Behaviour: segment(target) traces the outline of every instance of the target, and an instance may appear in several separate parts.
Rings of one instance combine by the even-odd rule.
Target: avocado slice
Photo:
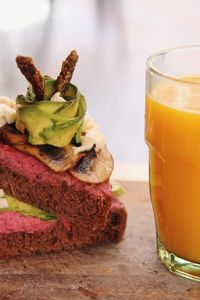
[[[76,146],[82,143],[82,137],[81,135],[83,127],[83,120],[82,120],[80,125],[75,134],[73,137],[72,142],[72,144]]]
[[[65,102],[35,101],[35,102],[28,100],[22,96],[18,96],[17,103],[21,105],[17,108],[16,121],[16,127],[20,132],[24,133],[25,129],[29,134],[29,143],[36,145],[48,144],[54,146],[58,147],[62,147],[66,146],[70,144],[77,130],[80,129],[86,110],[86,104],[84,96],[82,96],[74,85],[69,84],[64,96],[71,98],[73,95],[73,100],[67,100]]]
[[[66,118],[66,120],[63,124],[59,123],[59,121],[54,125],[56,126],[52,126],[43,130],[40,135],[48,144],[53,145],[59,147],[63,147],[70,144],[75,134],[80,127],[82,123],[84,114],[85,114],[86,108],[85,100],[83,96],[81,96],[78,109],[78,116],[74,118]]]
[[[119,197],[124,195],[125,193],[125,191],[121,184],[113,180],[111,181],[112,187],[112,195],[115,197]]]
[[[73,100],[75,101],[57,102],[44,101],[36,102],[27,102],[23,96],[22,95],[18,95],[16,99],[17,104],[20,104],[20,107],[25,107],[23,106],[29,107],[33,107],[41,110],[48,113],[52,113],[57,114],[57,112],[60,116],[67,117],[72,117],[76,115],[78,110],[79,103],[79,99]]]
[[[43,220],[55,221],[56,220],[56,216],[53,214],[48,213],[38,208],[34,207],[31,205],[25,203],[10,196],[6,195],[4,196],[8,203],[8,208],[0,208],[0,212],[10,211],[15,212],[19,212],[23,215],[26,216],[30,216],[39,218]]]
[[[44,100],[48,100],[52,97],[55,92],[56,88],[56,80],[55,80],[49,76],[46,76],[45,74],[44,78],[45,86],[45,95]]]
[[[30,107],[26,106],[25,107],[21,107],[17,109],[16,120],[16,127],[20,132],[24,133],[26,128],[29,133],[29,142],[34,145],[41,144],[44,142],[42,138],[40,136],[41,131],[45,128],[51,128],[54,124],[51,118],[47,117],[47,113],[44,112],[34,107]]]
[[[65,147],[65,146],[70,144],[74,135],[79,127],[81,123],[81,121],[79,121],[72,125],[67,123],[62,127],[58,127],[56,126],[49,129],[45,129],[40,135],[46,143],[57,147]]]
[[[16,99],[16,103],[19,104],[19,107],[32,107],[40,109],[45,112],[51,113],[55,113],[55,112],[63,107],[63,103],[62,102],[58,102],[42,101],[38,102],[28,101],[27,100],[23,95],[18,95]]]
[[[56,91],[56,80],[49,76],[45,75],[44,77],[45,89],[45,95],[43,100],[41,101],[49,101]],[[67,101],[73,100],[75,98],[78,91],[77,87],[74,85],[70,83],[68,83],[64,92],[62,95],[63,98]],[[38,101],[38,100],[33,90],[32,85],[30,85],[27,90],[26,98],[26,101],[35,102],[39,102],[42,100]]]
[[[45,75],[44,77],[43,75],[44,83],[44,90],[45,88],[44,95],[44,99],[41,101],[45,101],[50,100],[50,99],[55,92],[56,90],[55,85],[56,87],[56,80],[55,80],[49,76]],[[29,101],[33,102],[35,101],[39,102],[42,100],[38,100],[33,90],[33,89],[32,85],[30,85],[27,90],[26,99]]]

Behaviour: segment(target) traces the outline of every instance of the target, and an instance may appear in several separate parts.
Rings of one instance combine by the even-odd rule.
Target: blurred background
[[[17,0],[0,0],[0,94],[15,98],[17,94],[25,92],[27,83],[16,67],[15,58],[17,54],[32,56],[36,64],[41,70],[43,74],[48,74],[54,77],[58,75],[62,62],[72,49],[76,49],[80,57],[72,80],[86,97],[88,105],[88,110],[99,124],[106,137],[109,148],[115,159],[115,167],[114,178],[144,180],[148,178],[148,155],[147,148],[144,142],[144,108],[145,78],[145,59],[154,52],[162,49],[190,44],[200,44],[200,0],[170,0],[166,1],[152,0]]]

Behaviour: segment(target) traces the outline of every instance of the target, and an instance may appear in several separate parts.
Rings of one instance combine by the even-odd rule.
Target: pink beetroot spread
[[[44,231],[48,229],[52,228],[55,226],[56,222],[42,220],[36,217],[29,216],[25,216],[21,214],[18,212],[4,212],[0,213],[0,234],[5,233],[21,232],[32,233],[36,231]]]
[[[78,190],[85,190],[90,193],[95,194],[97,198],[99,194],[103,193],[111,196],[111,184],[108,182],[97,184],[91,184],[83,182],[75,178],[71,175],[67,171],[63,173],[57,173],[52,170],[45,165],[40,161],[34,157],[25,153],[19,151],[13,148],[8,145],[0,143],[0,160],[3,162],[4,166],[22,174],[30,180],[32,180],[40,182],[53,183],[54,185],[58,184],[59,185],[61,181],[65,181],[69,186],[72,185]]]

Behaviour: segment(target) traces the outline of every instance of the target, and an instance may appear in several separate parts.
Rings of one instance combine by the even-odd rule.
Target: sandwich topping
[[[1,127],[8,123],[8,124],[12,124],[16,119],[16,102],[13,100],[5,96],[1,96],[0,99],[0,127]]]
[[[83,134],[80,147],[79,145],[73,148],[75,154],[82,153],[80,152],[88,151],[93,148],[94,144],[95,146],[95,151],[97,152],[101,150],[105,147],[105,140],[104,135],[100,132],[98,124],[96,124],[91,116],[87,113],[86,114],[83,123],[83,125],[82,130]]]
[[[99,183],[108,180],[113,169],[113,160],[111,155],[107,150],[104,137],[90,115],[86,113],[86,100],[75,85],[70,83],[78,58],[76,51],[72,51],[62,64],[61,71],[56,80],[49,76],[43,76],[35,66],[31,57],[17,56],[16,60],[17,65],[30,84],[25,95],[17,95],[16,102],[6,97],[0,97],[0,127],[5,126],[0,130],[3,141],[20,151],[30,154],[43,162],[50,168],[56,172],[63,172],[68,170],[73,176],[83,181],[91,183]],[[93,154],[91,157],[91,150]]]

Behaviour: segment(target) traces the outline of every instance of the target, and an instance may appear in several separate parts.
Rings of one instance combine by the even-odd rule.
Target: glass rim
[[[161,71],[153,65],[153,59],[158,58],[158,57],[173,51],[188,49],[192,49],[199,48],[200,51],[200,44],[196,44],[198,45],[189,45],[176,47],[168,48],[158,51],[149,56],[146,61],[146,66],[147,70],[160,77],[166,78],[166,79],[182,83],[193,85],[200,85],[200,82],[191,81],[187,79],[183,79],[177,76],[177,77]]]

